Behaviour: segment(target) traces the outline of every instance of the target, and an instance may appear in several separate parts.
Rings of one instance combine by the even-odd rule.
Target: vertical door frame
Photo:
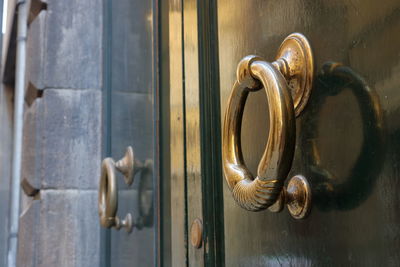
[[[172,256],[172,266],[224,266],[224,254],[223,201],[221,159],[221,141],[218,50],[217,7],[216,1],[212,0],[199,1],[195,0],[189,0],[184,2],[180,0],[171,0],[170,5],[170,29],[170,65],[171,151],[171,221],[172,229],[171,238]],[[190,241],[190,232],[191,224],[196,219],[201,219],[203,223],[203,243],[201,248],[194,248]]]
[[[170,97],[169,101],[170,109],[170,167],[170,189],[171,245],[171,266],[175,266],[179,267],[188,265],[187,258],[187,230],[186,179],[185,156],[186,152],[185,123],[183,71],[183,4],[181,0],[171,0],[169,3],[169,65]]]
[[[112,20],[112,15],[111,0],[103,0],[103,72],[102,104],[102,144],[103,142],[102,151],[102,159],[111,155],[111,131],[110,127],[111,123],[111,84],[112,76],[111,78],[112,40],[112,28],[111,24]],[[99,253],[100,261],[100,267],[106,267],[111,266],[111,253],[110,249],[111,237],[111,230],[100,227],[100,249]]]
[[[224,222],[223,199],[223,181],[221,151],[220,91],[219,70],[218,35],[217,0],[198,1],[199,70],[200,121],[201,143],[201,167],[203,175],[202,181],[203,197],[204,237],[207,243],[204,257],[206,266],[224,266]]]

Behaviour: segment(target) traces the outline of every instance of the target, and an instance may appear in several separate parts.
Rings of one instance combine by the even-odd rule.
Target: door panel
[[[228,98],[235,80],[237,64],[245,55],[254,54],[260,56],[270,62],[274,60],[278,48],[283,39],[293,32],[300,32],[308,38],[313,50],[316,70],[313,89],[307,106],[296,122],[296,140],[295,157],[289,177],[299,174],[304,175],[310,183],[313,191],[313,208],[309,216],[302,220],[294,220],[285,209],[282,213],[272,213],[267,210],[259,212],[248,212],[238,206],[224,181],[225,261],[226,266],[323,266],[354,265],[359,266],[396,265],[400,260],[398,249],[400,245],[400,215],[398,211],[399,157],[398,149],[400,145],[399,119],[400,101],[399,87],[400,83],[400,5],[398,1],[297,1],[235,1],[219,0],[218,5],[218,27],[221,109],[222,123]],[[254,175],[265,147],[269,128],[268,107],[264,90],[250,94],[245,107],[242,128],[242,144],[244,160]]]
[[[133,223],[133,231],[128,234],[123,227],[118,231],[112,227],[110,231],[110,266],[131,266],[139,264],[141,266],[156,266],[156,246],[158,242],[156,229],[155,192],[156,181],[154,159],[156,133],[154,128],[155,118],[154,120],[155,108],[154,93],[156,73],[154,69],[153,60],[154,45],[153,40],[153,8],[152,1],[142,1],[124,0],[122,1],[109,1],[108,13],[109,25],[108,37],[109,55],[109,93],[107,97],[108,105],[110,154],[113,159],[118,160],[123,157],[128,146],[132,146],[135,159],[145,165],[143,169],[134,175],[134,181],[132,185],[126,184],[121,173],[117,173],[118,189],[118,208],[117,215],[123,219],[128,212],[132,215]]]
[[[202,177],[201,163],[200,136],[199,126],[200,122],[199,95],[199,75],[187,75],[184,82],[185,88],[185,112],[186,144],[186,172],[187,194],[187,225],[188,233],[190,234],[192,223],[197,219],[203,220],[202,212],[203,210],[201,198],[202,194],[202,185],[201,181]],[[183,22],[184,24],[183,39],[185,47],[184,60],[184,73],[199,73],[198,64],[199,66],[198,55],[198,36],[197,27],[198,23],[197,8],[197,1],[189,0],[184,2],[183,6],[184,10]],[[204,266],[203,250],[196,248],[188,243],[188,251],[189,265],[194,266]]]
[[[164,213],[171,217],[171,240],[169,245],[171,248],[171,262],[164,265],[166,266],[184,266],[187,262],[187,237],[186,198],[187,195],[185,189],[186,184],[185,179],[185,146],[184,142],[185,138],[185,125],[184,107],[183,76],[182,23],[182,3],[179,1],[170,1],[168,9],[169,23],[169,48],[169,84],[170,124],[170,135],[168,140],[170,147],[170,174],[170,214]]]

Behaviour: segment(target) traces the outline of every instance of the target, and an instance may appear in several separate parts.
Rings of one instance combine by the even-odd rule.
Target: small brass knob
[[[191,230],[190,234],[191,238],[191,243],[194,248],[199,248],[202,246],[202,242],[203,238],[202,239],[203,231],[203,227],[201,219],[197,218],[193,221],[193,222],[191,226]]]
[[[312,197],[310,185],[305,177],[301,175],[296,175],[290,179],[286,187],[284,187],[277,201],[273,205],[268,208],[269,211],[274,212],[279,212],[283,210],[285,203],[291,216],[296,219],[302,219],[306,217],[309,213],[311,209],[311,203]]]

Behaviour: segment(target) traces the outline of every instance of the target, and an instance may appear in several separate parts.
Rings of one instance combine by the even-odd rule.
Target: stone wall
[[[27,70],[27,94],[30,98],[25,107],[24,129],[23,164],[22,177],[25,190],[23,194],[22,209],[20,220],[18,266],[54,266],[61,267],[82,266],[100,266],[100,230],[97,211],[97,192],[102,152],[102,124],[103,20],[103,0],[73,0],[65,1],[47,0],[47,9],[42,11],[30,24],[28,33]]]

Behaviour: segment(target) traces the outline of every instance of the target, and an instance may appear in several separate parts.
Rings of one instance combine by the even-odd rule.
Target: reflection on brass
[[[384,136],[385,128],[382,109],[378,93],[367,84],[366,80],[349,67],[343,65],[335,62],[328,62],[323,65],[316,84],[312,102],[307,113],[302,121],[300,139],[301,146],[304,151],[301,155],[304,155],[304,164],[313,178],[313,203],[321,210],[329,210],[333,209],[342,210],[347,210],[352,209],[360,205],[369,196],[373,189],[373,186],[379,174],[384,162],[385,140]],[[351,168],[348,177],[336,177],[326,164],[321,157],[318,142],[321,138],[316,130],[321,120],[320,111],[325,104],[328,97],[334,97],[339,95],[339,93],[348,88],[355,97],[359,106],[361,118],[363,135],[360,153]],[[335,139],[325,141],[335,142]],[[338,141],[338,146],[343,145]]]
[[[191,226],[190,237],[191,235],[191,243],[194,248],[200,248],[202,245],[202,240],[203,230],[202,221],[198,218],[196,218],[193,222]]]
[[[278,53],[279,58],[271,64],[256,56],[248,56],[242,59],[237,68],[237,78],[228,101],[224,122],[222,144],[224,175],[234,198],[240,206],[250,211],[258,211],[268,208],[277,201],[283,187],[284,182],[291,167],[294,153],[296,133],[295,126],[295,114],[299,115],[306,103],[310,93],[313,76],[313,65],[311,49],[305,37],[297,32],[287,37],[283,42]],[[257,176],[255,180],[243,161],[240,136],[242,117],[246,100],[249,92],[260,90],[264,86],[269,104],[270,126],[267,144],[265,150],[258,166]]]
[[[133,227],[132,216],[128,213],[125,218],[121,220],[116,214],[118,207],[118,192],[116,176],[116,169],[124,175],[124,180],[128,185],[132,184],[134,175],[141,166],[141,163],[135,161],[132,147],[129,146],[124,157],[120,160],[116,162],[111,158],[105,158],[102,163],[99,191],[98,208],[101,225],[106,228],[110,228],[113,227],[118,230],[122,227],[126,229],[128,233],[131,232]]]

